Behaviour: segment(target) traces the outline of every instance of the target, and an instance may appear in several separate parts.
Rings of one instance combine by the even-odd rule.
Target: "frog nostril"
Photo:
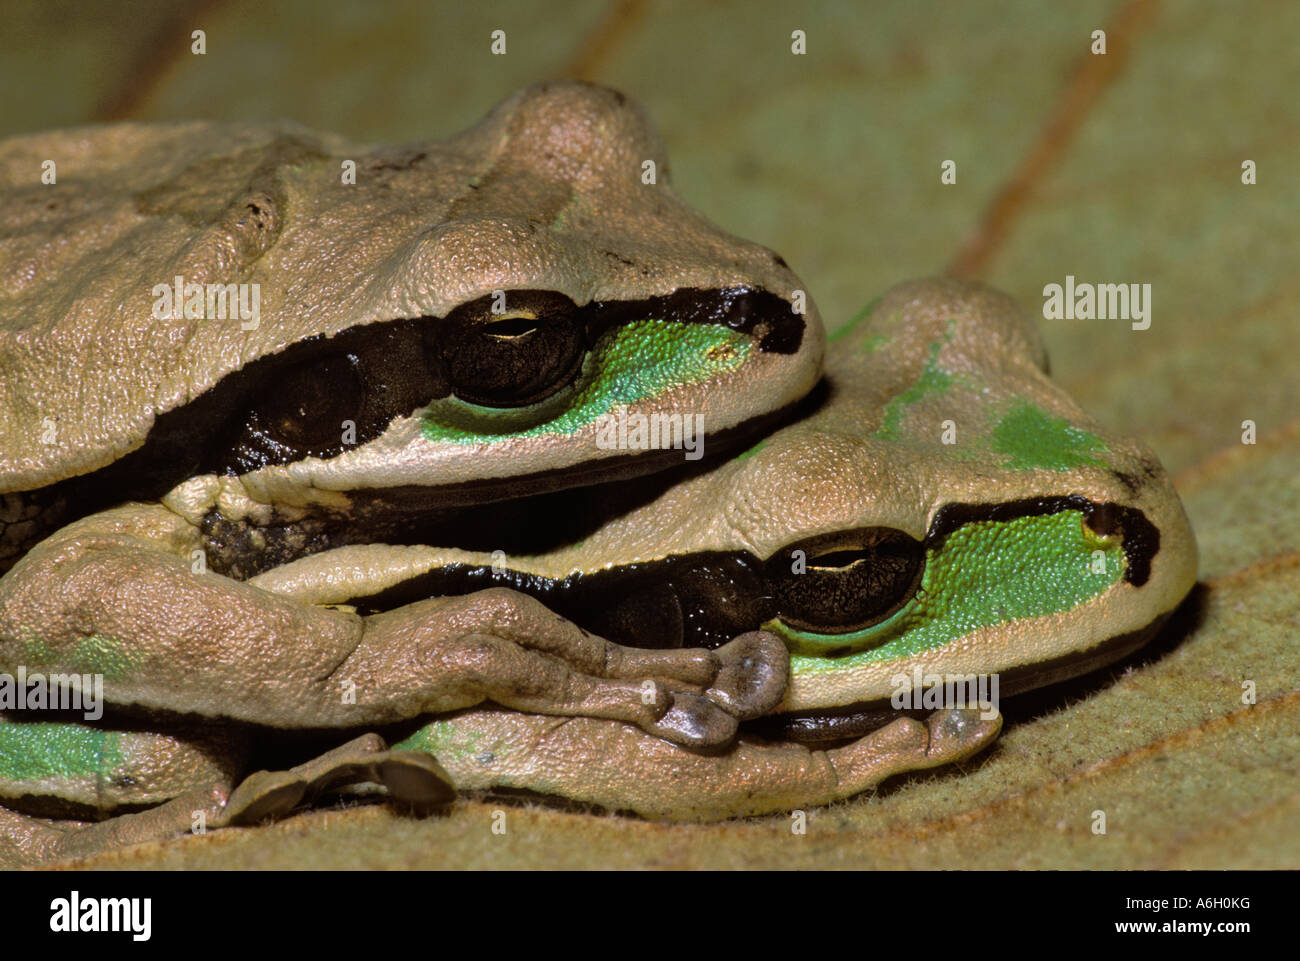
[[[1101,537],[1123,536],[1123,525],[1119,512],[1113,504],[1106,503],[1092,506],[1084,515],[1084,523],[1093,533]]]

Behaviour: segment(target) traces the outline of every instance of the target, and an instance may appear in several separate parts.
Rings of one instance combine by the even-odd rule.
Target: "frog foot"
[[[456,792],[451,778],[433,757],[421,752],[389,749],[381,737],[368,733],[287,771],[259,771],[246,777],[231,794],[226,806],[224,825],[247,825],[284,817],[305,801],[309,803],[325,791],[352,784],[370,782],[382,785],[391,797],[421,807],[439,806],[454,799]]]
[[[931,767],[963,760],[982,749],[1001,730],[1002,718],[999,712],[992,718],[985,718],[978,708],[951,708],[936,711],[925,718],[928,735],[924,767]]]
[[[759,717],[775,708],[784,696],[789,677],[788,652],[784,643],[773,633],[762,631],[753,631],[739,636],[713,652],[719,663],[718,673],[705,693],[710,700],[738,719],[743,720]]]
[[[684,746],[699,748],[726,744],[734,740],[739,727],[739,721],[760,716],[776,706],[783,696],[788,680],[788,656],[784,644],[775,635],[755,630],[740,636],[710,654],[716,663],[716,676],[702,693],[671,691],[668,709],[661,718],[644,728],[651,733]]]
[[[742,731],[730,749],[706,752],[687,750],[628,725],[586,718],[558,719],[496,710],[472,710],[440,723],[429,750],[440,751],[462,791],[502,787],[533,790],[594,804],[609,810],[629,810],[646,817],[679,821],[711,821],[816,807],[851,797],[892,776],[960,761],[989,746],[1001,729],[1001,714],[985,717],[976,709],[947,709],[920,719],[904,716],[849,743],[824,748],[797,742],[773,741]],[[495,746],[491,753],[464,748],[485,742]]]
[[[421,664],[417,714],[445,713],[486,701],[527,713],[608,719],[630,723],[655,736],[690,747],[723,746],[734,740],[739,721],[760,715],[778,703],[787,684],[789,655],[783,643],[771,633],[751,632],[714,651],[702,648],[658,650],[623,646],[593,634],[548,609],[539,600],[499,586],[457,597],[431,599],[367,617],[363,649],[341,665],[334,680],[357,676],[392,679],[394,686],[411,687],[412,662]]]
[[[715,704],[705,696],[688,692],[674,692],[670,694],[668,710],[657,720],[641,725],[645,731],[668,741],[687,747],[704,748],[728,743],[734,739],[739,728],[739,723],[735,717]]]
[[[31,817],[0,807],[0,869],[28,867],[91,856],[138,843],[165,840],[191,832],[199,822],[211,828],[250,825],[281,818],[329,788],[365,781],[382,784],[392,797],[425,808],[452,800],[456,792],[450,777],[435,759],[422,751],[390,750],[379,735],[367,734],[287,771],[258,771],[244,779],[233,791],[220,782],[196,788],[155,807],[93,823],[49,820]]]
[[[307,796],[312,799],[327,790],[355,783],[372,782],[385,787],[389,795],[395,799],[422,806],[438,806],[452,801],[456,795],[455,785],[450,776],[433,757],[421,752],[405,750],[390,750],[380,736],[374,733],[363,735],[291,770],[307,781]]]
[[[231,826],[250,825],[281,818],[298,806],[306,794],[307,784],[304,779],[290,771],[264,771],[254,772],[243,780],[231,793],[217,826]]]

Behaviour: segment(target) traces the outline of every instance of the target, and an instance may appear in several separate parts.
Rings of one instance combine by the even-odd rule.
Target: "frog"
[[[1198,574],[1196,541],[1176,491],[1154,453],[1139,441],[1102,429],[1051,379],[1040,330],[1012,297],[974,282],[932,277],[892,287],[830,337],[823,385],[806,400],[801,416],[739,455],[702,466],[687,478],[661,476],[583,491],[548,495],[528,514],[565,519],[546,549],[495,565],[484,551],[407,545],[321,553],[262,575],[266,589],[318,603],[343,602],[376,612],[427,593],[457,593],[493,584],[525,591],[586,629],[651,649],[718,645],[752,630],[779,635],[791,651],[790,678],[781,701],[767,716],[743,722],[738,739],[724,750],[700,751],[662,741],[619,721],[551,717],[479,705],[422,723],[398,744],[436,756],[461,791],[518,791],[671,822],[705,822],[814,808],[845,800],[892,776],[965,761],[994,743],[1002,727],[999,699],[1066,680],[1127,658],[1157,634],[1192,588]],[[997,681],[987,702],[979,696],[925,699],[952,679]]]
[[[680,446],[617,447],[599,441],[608,416],[697,417],[714,452],[748,445],[819,382],[825,340],[818,311],[780,255],[718,229],[672,191],[664,146],[641,106],[618,92],[583,83],[546,83],[514,93],[469,129],[443,140],[377,147],[287,124],[119,124],[15,137],[0,143],[5,225],[0,245],[0,671],[101,677],[106,716],[97,719],[10,708],[0,715],[0,834],[19,863],[68,857],[193,827],[254,823],[345,783],[375,783],[410,805],[440,804],[450,793],[448,775],[427,752],[390,748],[378,728],[491,700],[504,708],[630,722],[653,736],[700,748],[724,746],[782,697],[789,653],[774,634],[751,631],[720,647],[653,651],[611,642],[560,617],[528,594],[500,586],[366,615],[345,604],[313,604],[258,586],[258,578],[312,554],[375,544],[425,543],[428,531],[465,528],[479,506],[503,511],[520,499],[679,469],[690,457]],[[268,737],[323,732],[335,744],[303,762],[247,775],[247,753]]]

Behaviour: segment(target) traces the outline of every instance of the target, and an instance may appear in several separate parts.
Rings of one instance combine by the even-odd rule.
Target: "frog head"
[[[602,417],[616,412],[693,414],[717,444],[746,433],[805,393],[818,378],[824,341],[816,311],[780,256],[716,229],[672,192],[662,143],[639,107],[613,90],[567,83],[530,87],[505,100],[477,125],[448,140],[377,149],[289,126],[125,125],[13,138],[0,145],[0,177],[16,227],[4,233],[2,262],[13,266],[0,305],[0,489],[11,506],[0,534],[9,561],[53,526],[111,502],[164,496],[193,520],[217,511],[240,522],[289,523],[322,511],[338,518],[392,505],[449,506],[651,471],[682,460],[682,450],[611,449],[597,442]],[[30,175],[50,155],[59,159],[59,183],[40,186]]]
[[[1070,677],[1121,658],[1147,640],[1189,591],[1196,578],[1196,545],[1178,496],[1154,454],[1139,442],[1102,429],[1047,377],[1047,359],[1036,328],[1010,297],[974,284],[937,280],[904,284],[888,292],[836,337],[828,372],[832,398],[819,412],[757,450],[735,479],[730,521],[763,560],[776,611],[767,623],[792,648],[792,685],[782,706],[785,736],[820,738],[854,734],[880,717],[905,675],[999,675],[1002,696]]]
[[[1177,495],[1149,449],[1095,425],[1046,374],[1046,358],[1035,327],[1009,297],[977,285],[935,279],[896,286],[831,340],[825,388],[810,399],[807,415],[740,455],[672,485],[652,479],[585,496],[582,504],[531,509],[533,517],[571,517],[588,510],[582,540],[493,566],[482,553],[410,548],[379,582],[357,563],[351,579],[304,568],[282,572],[278,589],[309,592],[312,582],[379,606],[428,593],[457,593],[490,583],[508,583],[543,597],[559,612],[612,639],[645,646],[715,646],[747,630],[763,627],[784,637],[792,653],[790,686],[771,729],[784,738],[827,739],[860,733],[887,716],[891,695],[920,667],[925,675],[1000,675],[1002,695],[1069,677],[1123,656],[1151,635],[1196,580],[1196,546]],[[319,559],[347,569],[347,559]]]

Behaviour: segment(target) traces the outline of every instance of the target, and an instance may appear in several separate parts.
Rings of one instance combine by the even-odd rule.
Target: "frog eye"
[[[431,338],[425,342],[441,362],[442,371],[454,394],[466,402],[500,408],[522,407],[544,400],[575,381],[588,347],[586,327],[572,301],[559,293],[510,291],[506,293],[505,312],[492,313],[493,298],[482,298],[454,311],[436,335],[436,344]]]
[[[836,634],[853,632],[883,621],[897,611],[913,595],[918,584],[924,555],[924,544],[893,528],[869,528],[814,537],[795,543],[776,553],[766,562],[768,587],[779,619],[791,627],[810,632]]]

